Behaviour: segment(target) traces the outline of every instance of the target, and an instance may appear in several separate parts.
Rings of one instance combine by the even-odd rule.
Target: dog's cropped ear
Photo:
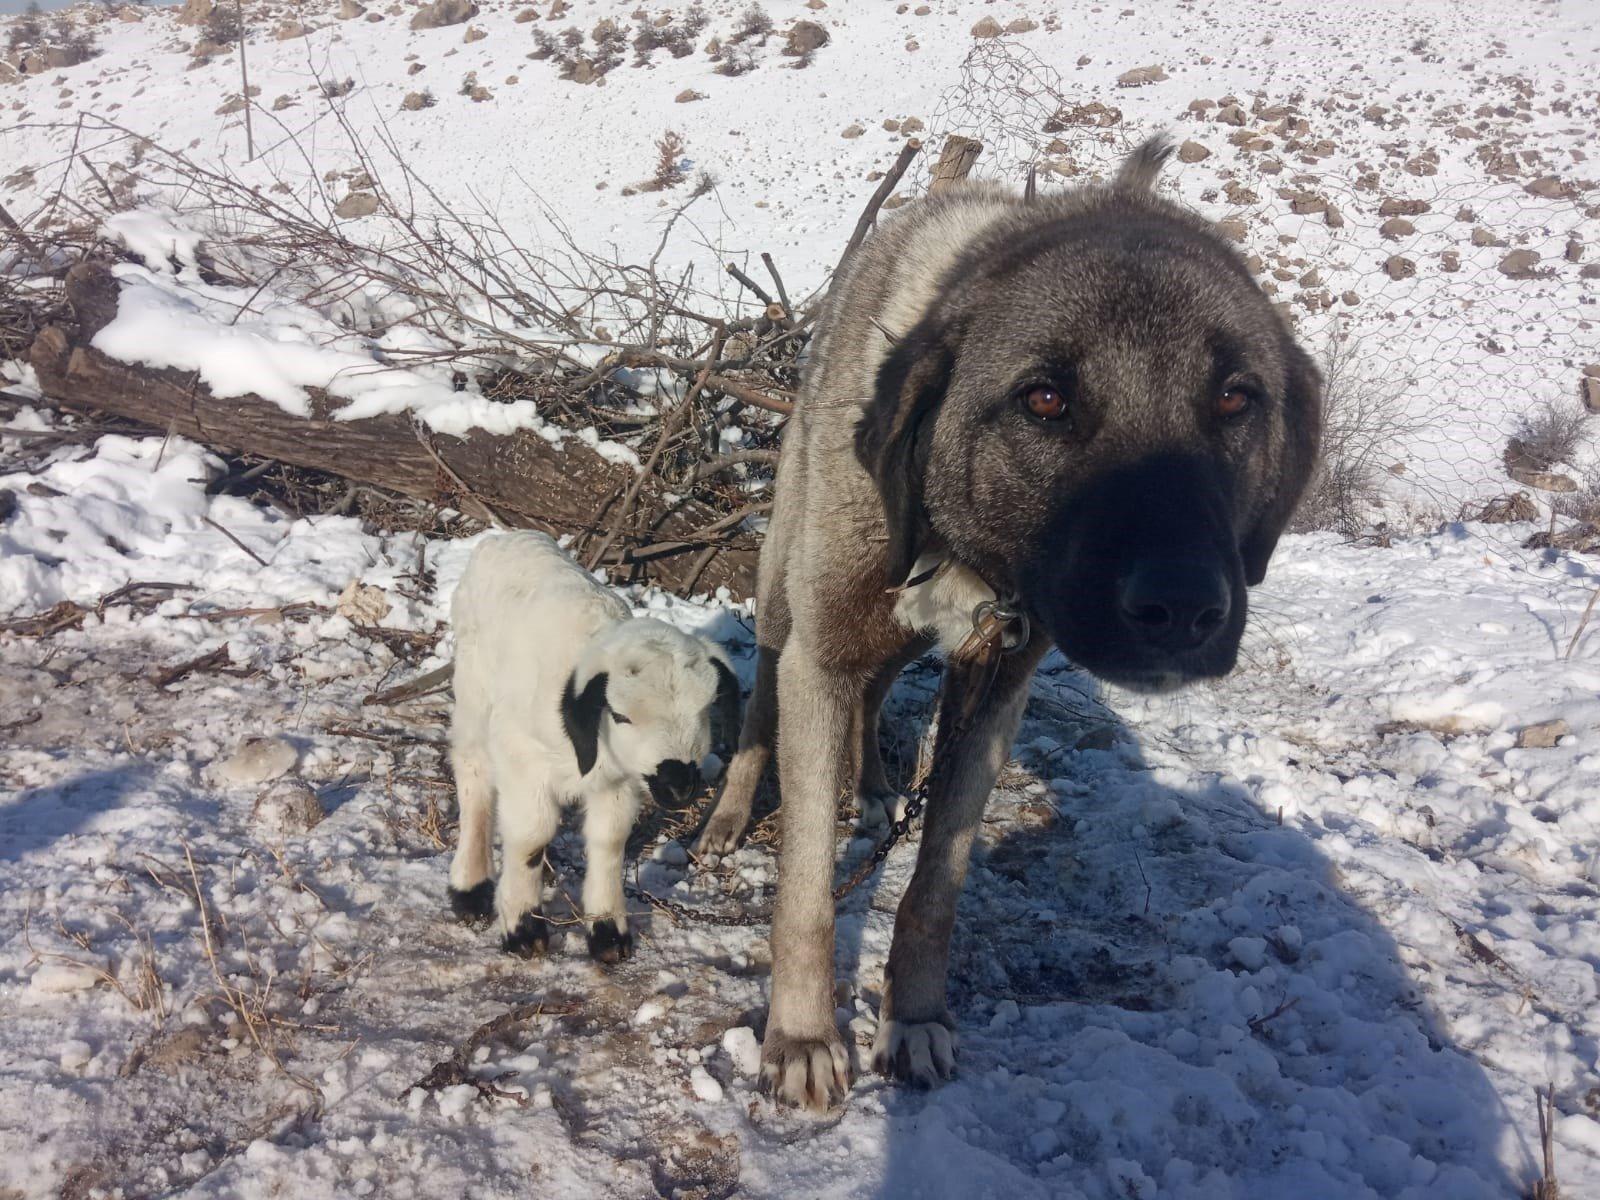
[[[918,545],[925,519],[922,503],[924,427],[942,399],[955,362],[944,330],[929,316],[896,343],[878,371],[874,394],[858,424],[854,442],[858,460],[873,478],[883,504],[888,531],[887,586],[896,587],[908,578],[919,553]]]
[[[1272,464],[1268,482],[1270,499],[1258,519],[1242,538],[1241,551],[1247,585],[1254,586],[1262,582],[1276,544],[1292,516],[1315,469],[1321,440],[1323,380],[1309,356],[1298,346],[1288,342],[1289,369],[1284,411],[1284,439],[1278,462]]]
[[[719,646],[710,653],[711,662],[717,673],[718,685],[712,708],[714,733],[717,728],[721,729],[720,742],[729,747],[736,747],[741,731],[741,690],[738,678]]]
[[[575,688],[575,673],[568,678],[561,699],[561,712],[563,727],[574,748],[581,775],[587,775],[594,765],[598,754],[599,721],[606,706],[607,672],[596,672],[580,693]]]

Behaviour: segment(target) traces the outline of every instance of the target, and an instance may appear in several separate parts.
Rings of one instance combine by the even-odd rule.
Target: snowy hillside
[[[896,195],[915,196],[947,134],[983,140],[976,173],[1071,187],[1163,127],[1181,144],[1164,185],[1235,235],[1334,377],[1357,527],[1287,537],[1254,604],[1244,663],[1230,680],[1159,700],[1108,692],[1052,656],[987,819],[962,907],[952,971],[963,1071],[936,1093],[903,1092],[861,1073],[844,1110],[821,1122],[774,1109],[753,1080],[769,964],[764,927],[687,923],[642,906],[639,954],[602,971],[569,928],[548,961],[524,964],[446,918],[453,797],[442,750],[448,693],[385,709],[362,699],[448,660],[447,600],[472,545],[325,511],[302,517],[234,493],[240,466],[182,439],[59,415],[41,400],[20,339],[0,349],[0,1197],[1032,1196],[1098,1200],[1529,1196],[1544,1167],[1534,1092],[1553,1088],[1552,1154],[1565,1198],[1600,1195],[1600,616],[1597,538],[1537,541],[1600,507],[1581,395],[1600,374],[1600,173],[1593,154],[1600,33],[1588,3],[1361,3],[769,3],[770,33],[743,7],[611,3],[247,5],[250,140],[236,48],[196,0],[184,9],[85,10],[0,58],[0,208],[50,247],[100,238],[118,256],[124,303],[99,348],[126,361],[194,369],[216,396],[253,391],[292,412],[320,387],[367,412],[410,411],[443,438],[473,427],[569,436],[542,398],[508,402],[451,370],[452,337],[565,338],[576,361],[599,360],[626,297],[529,324],[460,300],[445,324],[367,275],[339,290],[331,263],[260,235],[279,210],[376,251],[461,229],[580,292],[592,262],[645,263],[703,311],[758,311],[725,263],[757,273],[769,251],[796,301],[822,287],[870,193],[911,135],[928,144]],[[776,878],[771,821],[725,862],[690,862],[691,815],[666,813],[637,835],[639,886],[714,914],[766,911]],[[839,1018],[864,1056],[910,847],[840,915]],[[1573,431],[1541,469],[1572,477],[1577,493],[1527,492],[1499,524],[1457,520],[1507,492],[1506,440],[1548,412]],[[749,607],[634,588],[634,604],[726,643],[749,684],[754,669]],[[937,678],[919,662],[890,699],[885,735],[908,763]],[[52,285],[0,240],[1,306]],[[571,832],[556,842],[558,912],[582,855]],[[604,453],[639,462],[625,424]]]

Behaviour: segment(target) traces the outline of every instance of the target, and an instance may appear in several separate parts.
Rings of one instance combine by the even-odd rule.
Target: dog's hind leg
[[[1027,647],[1003,659],[988,692],[955,746],[934,753],[942,768],[933,781],[914,876],[898,908],[873,1051],[874,1069],[926,1087],[952,1075],[954,1067],[954,1022],[948,1010],[946,989],[950,939],[975,832],[1021,721],[1034,668],[1047,647],[1047,639],[1036,637]],[[950,664],[940,713],[938,739],[942,743],[951,737],[969,689],[975,685],[972,668]]]
[[[905,799],[888,781],[879,748],[879,718],[882,705],[905,666],[927,651],[932,645],[931,639],[917,638],[881,667],[867,685],[856,719],[855,735],[857,748],[855,790],[859,811],[858,828],[863,832],[883,831],[903,814]]]
[[[778,748],[782,795],[778,895],[773,918],[770,1008],[762,1051],[763,1077],[781,1101],[817,1109],[825,1108],[849,1087],[849,1059],[834,1019],[834,906],[831,893],[834,858],[834,819],[850,765],[853,716],[862,695],[861,677],[823,667],[807,646],[792,644],[779,663],[779,697],[785,728],[804,734],[781,738]]]
[[[695,845],[699,854],[727,854],[736,847],[748,826],[757,789],[773,753],[778,727],[778,677],[780,656],[790,632],[790,619],[781,579],[774,580],[758,601],[758,653],[756,679],[746,710],[737,750],[729,766],[715,808]]]

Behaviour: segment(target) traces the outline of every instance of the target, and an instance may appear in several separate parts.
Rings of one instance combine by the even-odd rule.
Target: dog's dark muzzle
[[[1068,658],[1105,680],[1138,690],[1163,691],[1192,680],[1226,674],[1235,663],[1248,605],[1241,562],[1229,520],[1226,488],[1214,467],[1203,459],[1163,455],[1109,472],[1061,506],[1047,539],[1048,546],[1022,579],[1024,598]]]
[[[698,765],[678,760],[663,760],[652,774],[646,777],[646,782],[656,803],[665,808],[680,808],[686,805],[702,787],[703,781]]]

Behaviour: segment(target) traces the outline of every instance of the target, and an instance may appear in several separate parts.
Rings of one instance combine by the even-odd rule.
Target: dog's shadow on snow
[[[1522,1194],[1536,1174],[1533,1132],[1514,1127],[1486,1074],[1430,1007],[1381,921],[1350,896],[1313,839],[1330,831],[1283,825],[1244,780],[1214,772],[1198,787],[1169,785],[1176,772],[1151,763],[1137,733],[1095,699],[1095,684],[1052,653],[1038,675],[1013,760],[986,817],[962,899],[952,950],[950,996],[962,1039],[958,1079],[931,1094],[890,1088],[868,1073],[857,1087],[878,1088],[887,1113],[886,1158],[875,1194],[887,1197],[969,1194],[975,1178],[995,1195],[1230,1195],[1505,1197]],[[875,1003],[897,894],[850,897],[838,921],[838,971]],[[886,761],[900,758],[930,708],[936,672],[924,661],[907,672],[885,712]]]
[[[158,771],[146,762],[126,762],[116,766],[80,773],[47,785],[23,789],[0,807],[0,861],[17,862],[33,853],[45,850],[51,843],[92,829],[104,818],[118,810],[134,808],[140,794],[148,790],[157,780]],[[197,799],[193,816],[203,816],[215,811],[215,805]],[[129,822],[141,819],[130,813]]]

